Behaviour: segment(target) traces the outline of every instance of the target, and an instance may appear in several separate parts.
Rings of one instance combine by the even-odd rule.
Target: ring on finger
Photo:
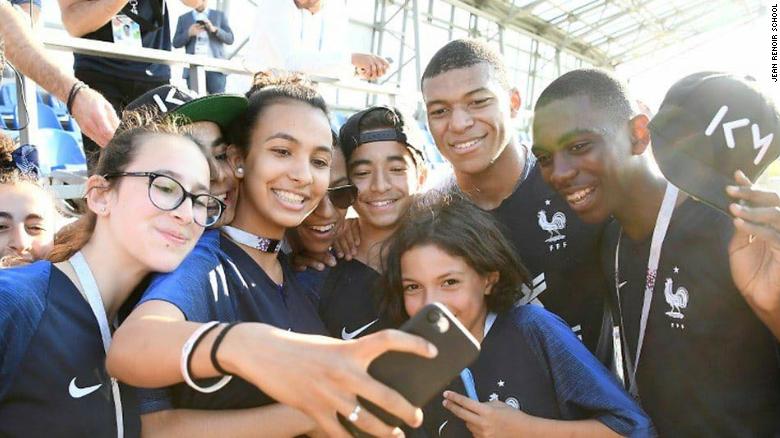
[[[355,408],[352,411],[348,416],[347,418],[350,422],[354,423],[358,421],[359,415],[362,410],[362,408],[360,404],[356,404]]]

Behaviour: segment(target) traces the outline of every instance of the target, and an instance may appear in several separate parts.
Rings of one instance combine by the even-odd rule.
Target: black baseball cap
[[[683,78],[672,86],[667,93],[658,112],[649,125],[651,133],[653,153],[661,171],[670,182],[692,196],[728,214],[728,205],[735,201],[725,193],[726,186],[735,184],[734,174],[737,169],[741,170],[754,182],[772,162],[780,156],[780,116],[777,108],[769,97],[757,88],[755,82],[736,75],[716,72],[701,72]]]
[[[422,149],[424,142],[422,135],[413,123],[408,125],[403,114],[397,108],[386,106],[373,106],[351,115],[341,128],[339,134],[339,141],[347,163],[355,149],[363,144],[382,141],[395,141],[405,144],[418,166],[425,162],[425,155]],[[361,133],[360,126],[361,122],[366,115],[380,110],[385,113],[384,118],[392,127],[365,130]]]
[[[215,94],[199,97],[194,95],[188,90],[184,90],[172,85],[164,85],[148,91],[131,102],[126,106],[125,110],[134,110],[144,107],[151,107],[163,114],[177,114],[183,116],[192,123],[202,121],[208,121],[213,122],[220,126],[223,130],[227,130],[230,124],[234,119],[245,111],[248,106],[248,101],[244,96],[235,94]]]

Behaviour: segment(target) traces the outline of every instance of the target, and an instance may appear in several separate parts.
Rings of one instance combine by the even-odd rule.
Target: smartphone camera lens
[[[434,323],[438,322],[441,317],[439,311],[434,309],[434,310],[429,311],[426,316],[429,323]]]

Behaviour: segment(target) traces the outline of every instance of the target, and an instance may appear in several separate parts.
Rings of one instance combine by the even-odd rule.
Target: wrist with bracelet
[[[73,110],[73,104],[75,103],[75,99],[78,94],[82,89],[89,88],[88,85],[81,81],[76,81],[71,88],[67,100],[66,107],[68,112],[72,114]]]
[[[230,330],[241,322],[231,322],[224,326],[213,342],[210,352],[210,360],[213,368],[222,374],[222,378],[212,386],[206,387],[202,387],[195,383],[191,375],[191,362],[195,350],[208,333],[220,326],[219,321],[211,321],[198,328],[183,345],[180,360],[180,368],[182,376],[186,384],[197,391],[204,393],[213,393],[224,387],[231,380],[233,376],[224,369],[219,363],[217,359],[218,350],[223,341]]]

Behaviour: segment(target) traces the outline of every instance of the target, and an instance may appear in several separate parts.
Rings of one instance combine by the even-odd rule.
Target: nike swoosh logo
[[[76,385],[76,378],[74,377],[70,382],[68,389],[70,396],[75,399],[81,398],[94,392],[102,386],[102,384],[99,384],[92,386],[80,388]]]
[[[449,420],[445,421],[439,426],[438,431],[438,433],[441,437],[441,433],[444,427],[447,425],[448,421]]]
[[[354,338],[360,334],[378,321],[376,318],[375,320],[351,332],[347,332],[345,327],[342,328],[341,336],[343,340],[350,340]]]

